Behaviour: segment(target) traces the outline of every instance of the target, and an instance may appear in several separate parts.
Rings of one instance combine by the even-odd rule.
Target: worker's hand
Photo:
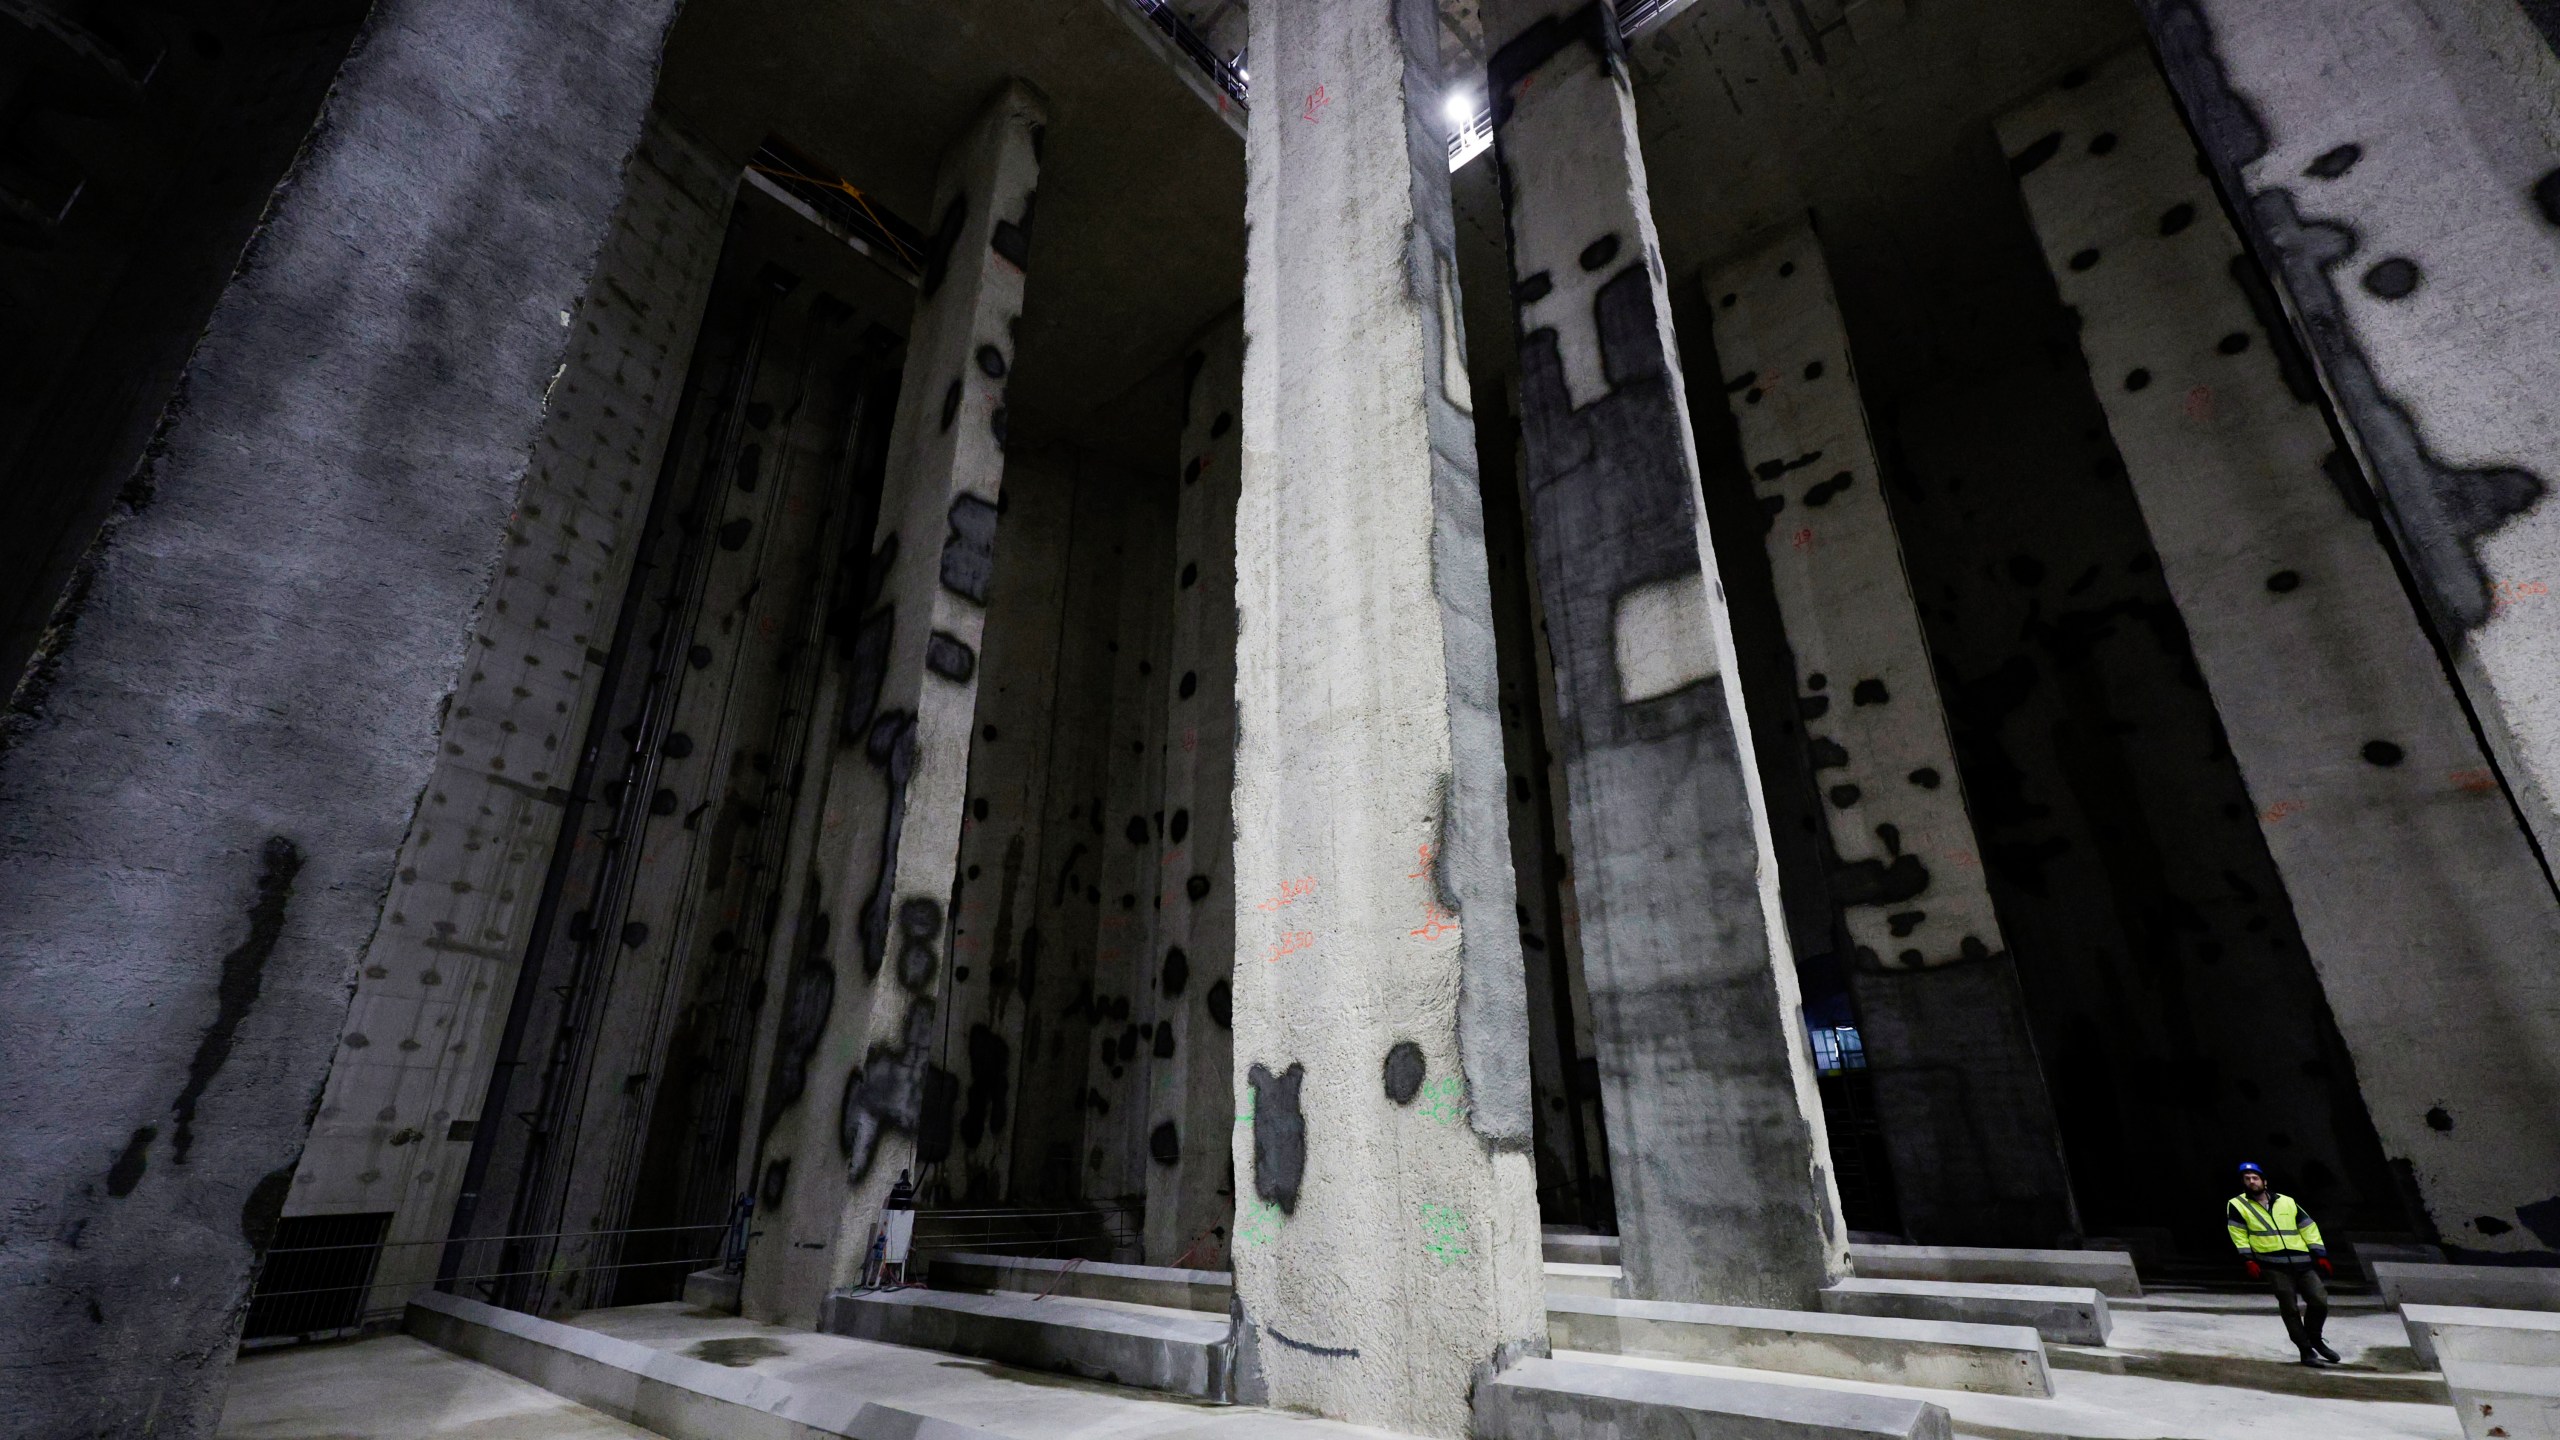
[[[2263,1278],[2263,1272],[2259,1263],[2253,1259],[2244,1262],[2247,1276],[2253,1281]]]
[[[2315,1263],[2320,1272],[2324,1275],[2334,1275],[2331,1262],[2327,1256],[2315,1257]]]

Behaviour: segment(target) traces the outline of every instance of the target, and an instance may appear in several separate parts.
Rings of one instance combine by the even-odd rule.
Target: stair
[[[1535,1359],[1519,1362],[1477,1389],[1473,1433],[1480,1440],[1544,1440],[1556,1436],[1679,1437],[1686,1440],[1951,1440],[1949,1412],[1937,1405],[1904,1397],[1829,1390],[1813,1386],[1769,1384],[1673,1371],[1564,1360]]]
[[[840,1291],[827,1298],[819,1328],[827,1333],[990,1360],[1019,1368],[1069,1374],[1099,1381],[1178,1394],[1217,1404],[1232,1403],[1233,1351],[1228,1320],[1189,1310],[1003,1291],[983,1294],[921,1289]]]

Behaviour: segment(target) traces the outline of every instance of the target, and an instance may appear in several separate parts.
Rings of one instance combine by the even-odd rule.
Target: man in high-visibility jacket
[[[2333,1272],[2319,1227],[2292,1197],[2273,1191],[2257,1163],[2243,1163],[2239,1168],[2243,1191],[2226,1205],[2226,1230],[2250,1278],[2270,1280],[2287,1330],[2305,1366],[2339,1362],[2340,1357],[2321,1337],[2329,1307],[2323,1277]]]

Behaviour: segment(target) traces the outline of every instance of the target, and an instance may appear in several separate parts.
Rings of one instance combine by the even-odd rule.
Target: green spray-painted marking
[[[1276,1240],[1283,1222],[1283,1216],[1278,1206],[1270,1202],[1256,1200],[1247,1203],[1237,1214],[1234,1242],[1238,1249],[1249,1249],[1267,1245]]]
[[[1442,1124],[1455,1124],[1464,1117],[1464,1082],[1459,1076],[1443,1076],[1424,1085],[1418,1110],[1426,1118]]]
[[[1467,1243],[1467,1219],[1464,1212],[1453,1206],[1426,1203],[1420,1206],[1425,1251],[1445,1266],[1455,1264],[1472,1253]]]
[[[1252,1126],[1255,1117],[1254,1104],[1254,1092],[1249,1087],[1244,1094],[1242,1107],[1238,1110],[1235,1121],[1237,1128],[1246,1128]]]

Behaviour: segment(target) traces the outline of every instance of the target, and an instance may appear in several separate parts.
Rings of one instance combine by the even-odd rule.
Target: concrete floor
[[[1917,1396],[1946,1406],[1960,1436],[2007,1440],[2052,1436],[2116,1440],[2456,1440],[2461,1428],[2435,1377],[2417,1372],[2397,1316],[2361,1301],[2332,1314],[2328,1336],[2348,1365],[2315,1373],[2295,1365],[2270,1302],[2251,1297],[2168,1295],[2117,1307],[2109,1348],[2049,1346],[2055,1393],[2049,1400],[1876,1386],[1635,1358],[1614,1363]],[[1022,1438],[1153,1437],[1157,1440],[1377,1440],[1387,1432],[1242,1407],[1212,1407],[930,1352],[794,1331],[669,1304],[590,1312],[568,1322],[635,1343],[808,1386],[841,1387],[880,1402]],[[365,1440],[419,1437],[489,1440],[572,1440],[650,1435],[482,1366],[398,1336],[249,1357],[236,1369],[222,1440]]]
[[[403,1334],[273,1350],[244,1356],[234,1367],[218,1440],[501,1440],[650,1440],[652,1432],[623,1423],[492,1368],[447,1353]]]

